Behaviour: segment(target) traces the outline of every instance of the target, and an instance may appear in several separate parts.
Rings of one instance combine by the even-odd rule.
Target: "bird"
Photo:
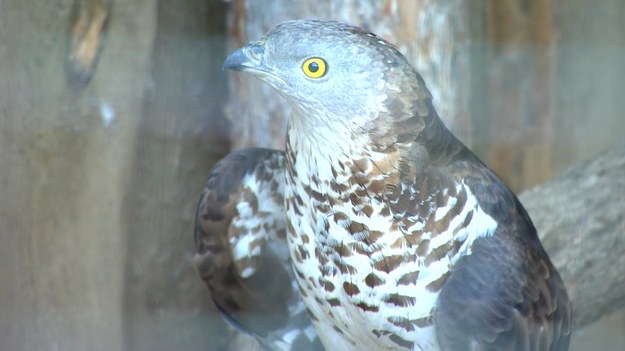
[[[237,150],[215,165],[199,203],[196,221],[196,267],[225,316],[264,341],[265,348],[274,350],[265,336],[274,332],[286,348],[295,337],[323,350],[411,350],[432,351],[479,350],[568,351],[571,328],[571,308],[565,285],[538,238],[537,231],[524,207],[506,184],[445,127],[437,113],[424,80],[404,56],[389,42],[359,27],[333,21],[295,20],[277,25],[260,40],[251,42],[227,56],[223,68],[253,76],[272,87],[292,106],[284,151],[256,148]],[[261,312],[268,320],[286,318],[280,323],[248,323]],[[290,317],[300,324],[286,326]],[[306,311],[307,319],[293,313]]]

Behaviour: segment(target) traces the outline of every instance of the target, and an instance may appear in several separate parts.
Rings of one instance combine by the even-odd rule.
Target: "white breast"
[[[417,220],[409,227],[392,225],[397,219],[382,213],[388,213],[388,204],[381,199],[373,197],[364,197],[364,203],[373,209],[369,214],[362,212],[362,206],[354,205],[346,196],[356,185],[338,194],[330,185],[331,180],[348,185],[349,173],[335,171],[350,167],[351,159],[345,155],[334,158],[327,154],[317,157],[318,152],[292,142],[287,148],[287,177],[286,200],[289,248],[304,302],[311,314],[319,335],[329,350],[398,349],[412,349],[406,344],[414,342],[414,350],[439,350],[432,320],[439,291],[427,287],[447,274],[459,257],[470,253],[471,244],[478,236],[491,234],[496,226],[494,220],[480,209],[472,195],[468,196],[456,222],[452,220],[447,231],[436,235],[423,231],[422,238],[431,242],[424,255],[418,255],[416,245],[392,246],[407,233],[422,230],[425,224]],[[463,242],[458,253],[442,257],[433,263],[425,264],[425,256],[453,239]],[[414,257],[388,271],[379,270],[387,258],[400,257]],[[446,207],[439,208],[431,215],[437,220],[454,206],[450,198]],[[341,246],[362,248],[348,256],[340,255]],[[366,230],[358,234],[347,229],[354,222],[362,224]],[[367,235],[377,231],[385,234],[367,246]],[[472,211],[472,220],[467,227],[456,230],[468,213]],[[418,280],[408,283],[401,279],[411,273],[418,274]],[[470,190],[463,184],[457,184],[456,192]],[[380,280],[368,285],[372,274]],[[296,158],[288,153],[297,148]],[[317,194],[325,194],[327,203]],[[336,214],[346,215],[336,221]]]

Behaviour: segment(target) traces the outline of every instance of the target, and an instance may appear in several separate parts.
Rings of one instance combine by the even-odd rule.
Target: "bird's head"
[[[402,54],[384,40],[359,28],[336,22],[300,20],[286,22],[275,27],[260,40],[250,43],[231,54],[224,63],[224,68],[246,72],[268,83],[289,101],[295,111],[295,119],[305,116],[307,126],[314,127],[326,125],[331,128],[347,127],[356,132],[368,132],[390,128],[389,119],[396,121],[426,114],[429,106],[430,95],[420,77]]]

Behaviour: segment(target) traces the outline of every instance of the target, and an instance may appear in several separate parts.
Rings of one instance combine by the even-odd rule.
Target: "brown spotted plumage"
[[[211,290],[211,295],[216,305],[232,324],[252,334],[269,350],[323,350],[307,315],[291,270],[285,237],[286,229],[283,209],[284,167],[284,156],[282,152],[264,149],[244,149],[227,156],[213,168],[197,207],[195,234],[196,254],[194,264],[199,274]]]
[[[268,169],[255,180],[266,187],[277,178],[282,186],[272,192],[252,191],[258,200],[271,196],[273,218],[282,218],[284,223],[274,222],[274,231],[285,229],[297,291],[285,283],[284,290],[298,292],[323,344],[329,350],[488,350],[567,351],[570,333],[570,306],[564,285],[540,243],[529,217],[515,195],[443,126],[432,105],[431,97],[421,77],[394,47],[378,37],[361,29],[334,22],[295,21],[276,26],[262,40],[249,44],[230,55],[223,67],[250,73],[273,87],[292,104],[285,154],[274,152],[282,159],[278,168],[270,168],[261,157],[257,169]],[[233,224],[205,236],[256,235],[252,224],[262,220],[254,215],[242,221],[241,214],[226,215]],[[246,209],[247,195],[240,177],[231,177],[223,198],[232,199],[229,207]],[[221,283],[216,287],[211,288],[236,297],[238,290]],[[263,235],[262,243],[277,242],[271,235]],[[233,263],[235,276],[245,271]],[[219,168],[210,175],[219,179]],[[262,303],[274,301],[264,295]],[[276,195],[283,201],[277,206]]]

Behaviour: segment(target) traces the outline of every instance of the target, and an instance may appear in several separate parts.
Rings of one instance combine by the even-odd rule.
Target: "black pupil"
[[[316,73],[319,69],[319,64],[316,62],[311,62],[310,64],[309,62],[308,68],[312,73]]]

